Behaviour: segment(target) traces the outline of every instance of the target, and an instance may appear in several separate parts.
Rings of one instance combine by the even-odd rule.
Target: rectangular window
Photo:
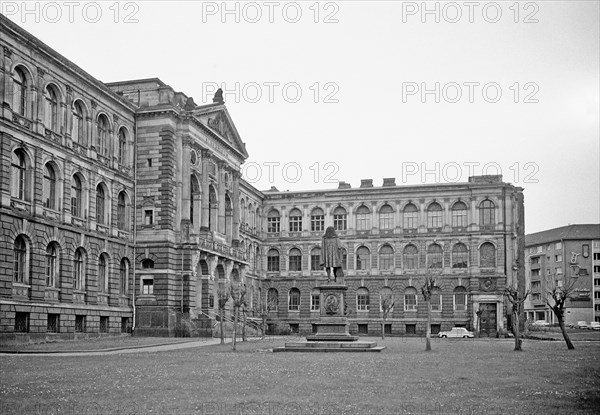
[[[439,211],[429,211],[427,216],[428,228],[441,228],[442,224],[442,212],[441,210]]]
[[[538,246],[537,249],[537,253],[541,253],[543,252],[543,248],[542,246]]]
[[[384,324],[384,333],[387,335],[391,335],[392,333],[392,324]]]
[[[441,311],[442,309],[441,296],[440,294],[432,294],[431,297],[431,310],[434,311]]]
[[[292,216],[289,221],[289,225],[290,227],[289,231],[292,232],[301,232],[302,230],[302,217],[300,216]]]
[[[406,334],[416,334],[416,324],[406,324],[405,328],[406,332]]]
[[[367,294],[361,294],[357,295],[357,311],[369,311],[369,295]]]
[[[279,233],[280,231],[280,218],[278,217],[269,217],[267,220],[268,223],[267,230],[268,233]]]
[[[299,311],[300,302],[300,298],[299,295],[294,294],[290,294],[289,299],[289,305],[288,310],[291,311]]]
[[[593,259],[596,260],[600,260],[600,253],[596,252],[593,255]]]
[[[417,309],[417,299],[415,294],[407,294],[405,295],[405,299],[404,310],[407,311],[416,311]]]
[[[555,249],[562,249],[562,242],[556,242],[555,245]]]
[[[368,324],[358,324],[358,334],[362,334],[367,335],[368,333]]]
[[[152,158],[148,158],[147,160],[148,164],[148,167],[152,167]]]
[[[405,212],[403,214],[403,227],[406,229],[416,229],[418,224],[417,222],[418,220],[418,212],[416,211]]]
[[[108,333],[109,321],[109,317],[107,316],[100,316],[100,327],[99,329],[100,333]]]
[[[380,229],[383,230],[389,230],[394,228],[394,213],[392,212],[388,212],[384,213],[380,213]]]
[[[563,274],[563,272],[562,268],[555,268],[555,271],[557,275],[559,275]]]
[[[147,295],[153,295],[153,279],[143,279],[142,282],[142,294]]]
[[[311,269],[312,271],[316,271],[320,270],[320,254],[311,254]]]
[[[153,223],[153,210],[144,210],[144,225],[152,225]]]
[[[459,228],[466,227],[467,225],[467,211],[463,209],[459,209],[461,210],[452,210],[452,226],[455,228]]]
[[[86,316],[82,315],[76,315],[75,318],[75,332],[77,333],[81,333],[85,332],[86,328]]]
[[[594,286],[600,286],[600,278],[596,278],[595,280],[594,278]]]
[[[302,257],[298,255],[294,255],[289,257],[289,271],[301,271],[301,259]]]
[[[457,311],[465,311],[467,310],[466,303],[466,294],[462,293],[458,293],[454,295],[454,310]]]
[[[560,255],[555,255],[555,261],[558,262],[562,262],[562,255],[558,254]]]
[[[320,294],[316,293],[318,294],[311,294],[311,311],[319,311],[320,309]]]
[[[320,232],[324,231],[324,215],[314,215],[312,216],[311,217],[311,231],[316,232]]]
[[[362,214],[357,214],[356,218],[356,222],[357,230],[359,231],[363,231],[370,230],[371,226],[370,225],[370,221],[371,213],[360,213]]]
[[[347,229],[346,214],[338,214],[334,215],[334,229],[337,230],[343,230],[345,231]]]
[[[58,333],[59,331],[59,314],[50,314],[50,312],[47,316],[47,332],[50,333]]]
[[[289,325],[290,329],[290,333],[293,334],[298,334],[299,332],[299,324],[297,323],[290,323]]]
[[[24,333],[29,332],[29,318],[30,316],[28,312],[16,312],[15,315],[15,322],[14,331],[18,333]]]
[[[280,262],[279,256],[268,256],[267,259],[267,271],[270,272],[275,272],[279,271],[279,260]]]
[[[431,327],[431,334],[434,335],[438,335],[441,330],[441,325],[439,324],[431,324],[430,329]]]

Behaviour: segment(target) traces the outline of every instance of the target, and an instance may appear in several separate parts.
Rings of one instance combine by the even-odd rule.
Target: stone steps
[[[332,342],[320,341],[316,342],[308,341],[306,342],[297,342],[287,343],[282,347],[273,348],[273,352],[379,352],[386,348],[384,346],[377,346],[377,343],[373,342]]]

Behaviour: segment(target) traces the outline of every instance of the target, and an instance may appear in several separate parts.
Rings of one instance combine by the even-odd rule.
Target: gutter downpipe
[[[134,334],[136,323],[136,295],[135,297],[136,289],[136,257],[137,235],[137,161],[137,121],[134,125],[135,130],[134,133],[134,183],[133,206],[133,256],[132,260],[133,266],[133,276],[132,299],[133,314],[132,331],[132,335]],[[140,92],[138,89],[138,107],[139,105],[139,96]]]

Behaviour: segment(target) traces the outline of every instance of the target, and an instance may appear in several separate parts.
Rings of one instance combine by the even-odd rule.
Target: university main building
[[[335,227],[342,244],[350,327],[353,333],[379,334],[382,313],[379,299],[391,293],[395,303],[384,328],[391,335],[420,334],[426,330],[426,306],[419,291],[427,274],[434,274],[438,286],[432,298],[432,332],[460,325],[492,336],[506,328],[507,310],[502,291],[524,278],[524,218],[522,189],[503,182],[501,176],[475,176],[465,183],[399,186],[390,177],[377,184],[365,179],[355,188],[341,181],[337,189],[295,192],[259,191],[243,180],[239,171],[249,155],[219,94],[211,104],[201,105],[155,78],[103,84],[1,15],[0,113],[0,215],[2,234],[0,241],[0,340],[7,342],[71,336],[77,333],[134,333],[144,335],[174,336],[184,321],[213,323],[218,304],[218,288],[242,283],[246,285],[249,311],[267,307],[271,331],[309,333],[319,316],[318,280],[325,278],[319,263],[321,238],[329,225]],[[482,310],[479,327],[476,312]]]

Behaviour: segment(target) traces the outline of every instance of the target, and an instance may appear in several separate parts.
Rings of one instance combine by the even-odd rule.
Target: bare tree
[[[426,351],[431,351],[431,298],[433,290],[435,286],[435,278],[431,275],[427,275],[424,283],[421,289],[422,294],[426,302],[427,306],[427,316],[426,339]]]
[[[234,324],[233,329],[232,350],[236,352],[237,333],[238,319],[240,307],[245,306],[245,300],[246,288],[244,284],[240,284],[236,287],[230,285],[230,295],[233,300],[234,312]]]
[[[220,317],[220,344],[224,344],[224,320],[225,308],[228,301],[230,297],[230,292],[223,287],[217,290],[218,304],[219,313]]]
[[[504,292],[504,294],[512,306],[512,328],[515,340],[515,351],[522,351],[522,341],[520,333],[520,316],[522,315],[524,303],[526,299],[530,294],[530,290],[524,291],[522,294],[517,288],[511,287],[507,287]]]
[[[381,308],[382,312],[381,329],[381,338],[385,340],[385,323],[387,318],[389,314],[392,310],[394,306],[395,302],[394,302],[392,294],[387,293],[381,295]]]
[[[268,306],[264,303],[263,304],[262,302],[257,305],[253,307],[253,312],[257,314],[261,319],[261,327],[262,337],[260,338],[264,339],[265,338],[266,330],[266,325],[267,319],[269,312]]]
[[[570,278],[569,280],[558,278],[555,274],[546,279],[546,286],[548,294],[547,300],[547,304],[552,310],[556,317],[564,339],[566,343],[568,350],[573,350],[574,346],[565,328],[564,315],[566,301],[573,293],[575,288],[576,278]]]

